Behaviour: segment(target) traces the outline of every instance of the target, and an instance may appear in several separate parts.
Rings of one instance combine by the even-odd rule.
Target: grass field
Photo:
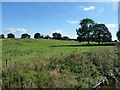
[[[81,43],[80,43],[76,41],[66,41],[54,40],[36,39],[38,40],[32,39],[4,39],[2,42],[2,49],[3,49],[2,51],[3,55],[2,59],[4,60],[9,59],[7,60],[20,61],[24,61],[29,60],[29,58],[39,57],[40,59],[44,58],[48,58],[52,56],[58,57],[61,56],[61,52],[63,56],[64,55],[68,55],[73,52],[77,50],[82,52],[89,51],[94,50],[92,49],[103,48],[107,46],[96,46],[92,47],[88,46],[84,47],[85,46],[77,47],[79,46],[73,47],[72,46],[66,47],[51,47],[51,46],[68,45],[79,45],[84,43],[85,42]],[[113,48],[113,46],[108,46],[110,47],[106,47],[109,48]]]
[[[23,87],[27,88],[32,87],[32,88],[45,87],[78,87],[83,88],[92,87],[95,83],[97,81],[101,78],[99,77],[105,77],[101,72],[105,70],[102,69],[106,69],[105,71],[112,72],[113,74],[114,69],[120,70],[117,68],[118,64],[118,57],[115,53],[119,52],[118,51],[118,47],[117,49],[116,46],[79,46],[77,45],[85,44],[85,42],[70,41],[55,40],[37,39],[3,39],[2,42],[2,71],[3,87],[9,87],[13,88],[14,87]],[[99,64],[100,61],[104,62],[104,64]],[[71,60],[70,62],[66,61],[64,60]],[[89,73],[91,74],[87,76],[88,72]],[[94,65],[93,61],[94,59],[95,63]],[[108,81],[110,84],[111,80],[110,82],[108,78]],[[94,75],[92,77],[92,74],[96,74]],[[82,71],[80,73],[79,69],[80,70]],[[58,46],[62,45],[61,46],[61,47]],[[67,45],[69,46],[64,46]],[[81,65],[80,67],[78,66]]]

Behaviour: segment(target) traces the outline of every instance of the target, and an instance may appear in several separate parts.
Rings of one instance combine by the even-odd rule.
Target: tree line
[[[80,42],[87,41],[89,45],[90,40],[91,41],[98,42],[99,45],[101,41],[102,42],[110,42],[112,41],[112,37],[111,33],[105,25],[106,24],[101,24],[95,23],[95,21],[89,18],[84,18],[86,19],[82,19],[79,24],[80,26],[80,28],[76,29],[76,32],[78,36],[77,39],[72,39],[67,36],[63,36],[59,33],[54,32],[53,34],[52,32],[52,37],[51,37],[48,35],[46,35],[46,36],[39,33],[35,33],[34,36],[35,39],[43,38],[44,39],[50,39],[65,40],[78,40]],[[117,32],[116,35],[119,41],[120,41],[120,24]],[[22,33],[21,38],[30,38],[30,35],[26,33],[24,34],[23,35]],[[7,38],[15,38],[15,35],[11,33],[9,33],[8,35],[7,33]],[[5,38],[3,33],[2,35],[1,33],[0,38]]]
[[[39,33],[35,33],[34,36],[35,39],[41,39],[39,38],[46,39],[51,39],[64,40],[73,40],[67,36],[63,36],[59,33],[54,32],[56,33],[52,33],[52,37],[51,37],[48,35],[46,35],[46,36]],[[12,33],[7,34],[7,37],[5,37],[3,33],[2,35],[1,33],[0,38],[11,38],[15,38],[15,35]],[[31,38],[31,36],[29,34],[25,33],[23,34],[22,34],[20,38]]]

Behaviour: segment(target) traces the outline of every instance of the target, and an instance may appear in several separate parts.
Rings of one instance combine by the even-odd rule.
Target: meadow
[[[120,68],[119,63],[120,65],[119,56],[119,50],[117,46],[80,46],[80,45],[88,43],[86,42],[71,41],[59,40],[35,39],[2,39],[2,88],[53,88],[92,88],[101,80],[105,80],[105,85],[109,85],[115,87],[116,87],[120,86]],[[95,42],[91,42],[91,44],[96,44]]]

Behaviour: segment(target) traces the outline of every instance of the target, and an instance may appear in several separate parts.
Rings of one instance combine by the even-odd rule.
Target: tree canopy
[[[57,39],[60,40],[62,35],[60,33],[56,33],[56,32],[52,34],[53,38],[53,39]]]
[[[7,33],[7,38],[15,38],[15,35],[11,33],[9,33],[8,35]]]
[[[26,33],[24,34],[23,35],[22,33],[21,38],[30,38],[30,35]]]
[[[2,35],[1,33],[0,38],[5,38],[3,33]]]
[[[52,38],[48,35],[47,35],[43,38],[47,39],[51,39]]]
[[[110,32],[106,26],[104,25],[106,24],[99,24],[95,23],[92,19],[87,18],[82,20],[81,21],[79,25],[81,26],[81,27],[77,29],[76,30],[78,37],[77,36],[78,41],[82,42],[83,41],[88,41],[88,45],[89,43],[89,41],[93,41],[98,42],[99,45],[101,41],[102,42],[108,42],[112,41],[112,36]]]
[[[100,44],[100,42],[108,42],[112,41],[112,36],[108,29],[105,25],[106,24],[95,24],[93,27],[92,33],[92,37],[93,41],[99,42],[97,43]]]
[[[40,38],[40,33],[35,33],[34,36],[35,40],[37,38]]]
[[[62,40],[68,40],[71,39],[67,36],[64,36],[63,35]]]
[[[80,41],[88,41],[88,45],[90,40],[91,35],[90,34],[92,33],[90,33],[92,29],[92,25],[93,26],[95,22],[91,19],[90,18],[86,18],[82,20],[81,20],[79,24],[80,26],[80,28],[78,29],[76,29],[78,37],[76,38]]]

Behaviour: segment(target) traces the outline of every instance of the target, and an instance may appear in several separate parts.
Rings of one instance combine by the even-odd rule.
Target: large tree
[[[116,34],[119,41],[120,43],[120,23],[119,25],[118,32]]]
[[[11,33],[9,33],[8,35],[7,33],[7,38],[15,38],[15,35]]]
[[[92,29],[92,26],[95,24],[93,20],[89,18],[84,18],[86,19],[81,20],[79,24],[80,26],[80,28],[76,29],[77,35],[79,36],[76,38],[80,41],[88,41],[88,45],[91,37],[91,33],[90,33]]]
[[[92,28],[92,32],[91,30],[92,36],[92,40],[98,42],[99,45],[100,43],[101,42],[108,42],[112,41],[112,36],[108,29],[105,25],[106,24],[95,24]]]

